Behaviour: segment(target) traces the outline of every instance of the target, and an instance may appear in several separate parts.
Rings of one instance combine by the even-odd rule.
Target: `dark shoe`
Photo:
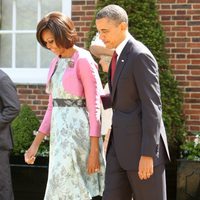
[[[100,196],[95,196],[97,197],[93,197],[92,200],[102,200],[102,197]]]

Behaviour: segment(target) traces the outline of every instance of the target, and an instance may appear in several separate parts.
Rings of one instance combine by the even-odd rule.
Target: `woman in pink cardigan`
[[[58,56],[51,61],[47,84],[47,91],[49,94],[49,101],[47,109],[37,135],[32,144],[25,154],[25,162],[33,165],[38,148],[41,142],[46,135],[50,135],[49,173],[47,185],[44,200],[58,200],[62,199],[73,200],[89,200],[96,196],[101,196],[104,188],[104,166],[102,156],[102,141],[100,133],[100,96],[103,90],[100,79],[98,74],[97,65],[89,52],[76,46],[77,35],[72,21],[60,12],[52,12],[47,15],[38,23],[37,30],[37,39],[40,44]]]

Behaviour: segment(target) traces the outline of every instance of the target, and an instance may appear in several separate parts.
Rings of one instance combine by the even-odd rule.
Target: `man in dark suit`
[[[16,89],[13,83],[6,73],[4,73],[1,69],[0,71],[0,200],[14,200],[11,177],[9,161],[9,157],[10,151],[13,148],[13,144],[10,125],[13,119],[18,115],[20,108],[20,104],[18,98]]]
[[[128,17],[126,11],[119,6],[115,5],[108,5],[99,11],[96,16],[96,26],[100,35],[100,39],[104,42],[107,48],[116,50],[117,62],[115,72],[113,66],[114,61],[112,58],[108,76],[111,95],[111,102],[113,110],[112,129],[106,158],[107,164],[106,168],[105,187],[103,200],[135,200],[166,200],[165,164],[169,159],[169,154],[166,135],[162,117],[162,108],[160,96],[160,90],[158,68],[157,62],[152,54],[146,46],[132,37],[128,31]]]

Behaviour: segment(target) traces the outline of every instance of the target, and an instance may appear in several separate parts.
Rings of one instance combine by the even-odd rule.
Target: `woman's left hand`
[[[88,174],[98,173],[100,169],[99,155],[99,151],[91,151],[88,158],[87,169]]]

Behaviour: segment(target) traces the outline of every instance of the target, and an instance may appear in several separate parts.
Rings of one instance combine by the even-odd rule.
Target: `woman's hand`
[[[88,159],[87,168],[88,174],[96,173],[99,172],[100,168],[99,155],[99,151],[95,152],[90,152]]]
[[[26,163],[29,164],[34,164],[34,162],[36,158],[35,156],[38,150],[40,143],[41,143],[45,136],[46,135],[40,132],[37,132],[37,134],[32,144],[29,149],[25,152],[24,157]]]
[[[90,147],[90,151],[87,164],[87,170],[88,174],[96,173],[99,172],[100,168],[99,153],[99,138],[97,137],[90,137],[90,143],[91,143]]]
[[[31,147],[26,151],[24,155],[24,159],[27,164],[34,164],[36,157],[35,156],[37,152],[38,149],[39,148],[33,145],[31,145]]]

